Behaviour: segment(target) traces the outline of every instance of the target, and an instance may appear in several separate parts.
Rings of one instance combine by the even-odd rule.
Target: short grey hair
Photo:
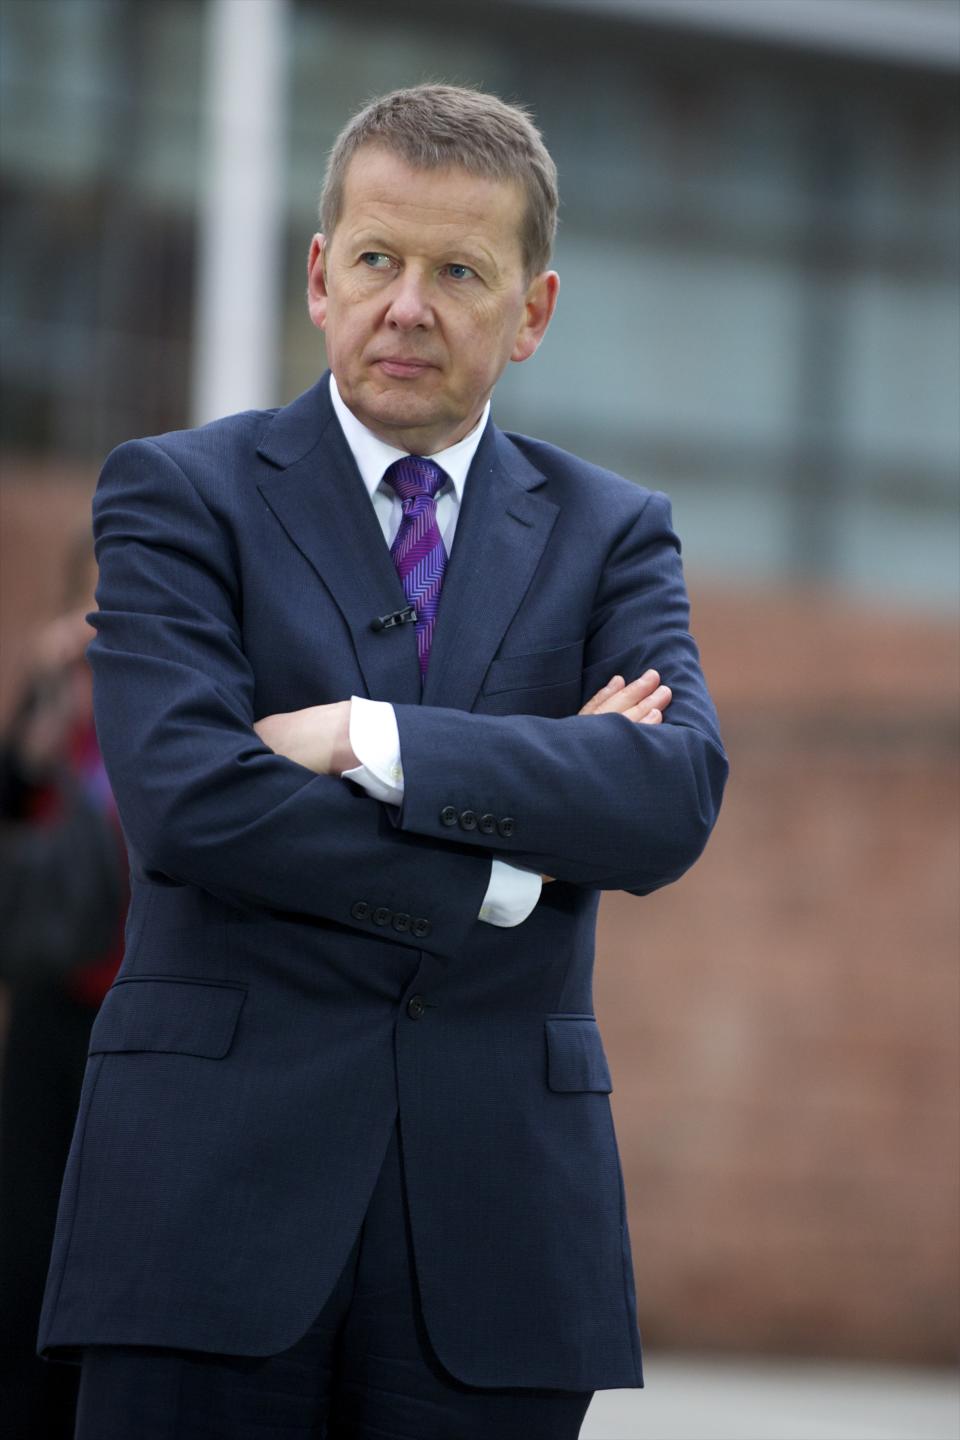
[[[557,224],[558,196],[556,167],[527,109],[476,89],[438,84],[424,84],[394,91],[372,101],[350,119],[337,138],[330,153],[320,199],[320,224],[326,236],[331,237],[342,214],[346,175],[351,160],[362,147],[376,146],[398,156],[414,169],[458,168],[488,179],[517,181],[526,195],[527,205],[520,237],[527,279],[548,268]]]

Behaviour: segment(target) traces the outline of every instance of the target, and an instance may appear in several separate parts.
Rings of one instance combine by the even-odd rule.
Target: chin
[[[386,393],[380,392],[370,397],[365,408],[370,415],[381,423],[402,426],[406,428],[416,428],[436,424],[439,418],[436,408],[408,391],[392,390]]]

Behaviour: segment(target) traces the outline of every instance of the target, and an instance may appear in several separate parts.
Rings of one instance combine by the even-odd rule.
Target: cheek
[[[506,364],[514,345],[523,319],[523,305],[513,302],[508,304],[500,303],[487,306],[481,318],[482,330],[486,337],[485,350],[488,357],[495,363]]]
[[[325,334],[328,356],[334,355],[348,363],[356,354],[362,342],[362,337],[355,312],[331,305],[328,311],[325,329]]]
[[[497,379],[508,363],[514,346],[515,331],[504,327],[501,319],[500,324],[484,333],[481,331],[475,344],[471,348],[468,361],[473,374],[487,385]]]

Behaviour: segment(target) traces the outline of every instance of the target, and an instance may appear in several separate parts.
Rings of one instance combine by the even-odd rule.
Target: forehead
[[[473,174],[461,167],[422,169],[414,167],[402,158],[380,147],[364,147],[352,158],[346,172],[339,227],[351,231],[381,228],[393,234],[436,238],[441,244],[459,233],[473,234],[489,243],[520,248],[526,201],[521,185],[513,179],[499,180]]]

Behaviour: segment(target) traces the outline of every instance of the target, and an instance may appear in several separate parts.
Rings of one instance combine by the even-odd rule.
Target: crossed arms
[[[351,723],[352,701],[310,707],[267,716],[253,725],[256,732],[273,751],[313,771],[353,779],[365,776],[364,758],[356,754]],[[650,670],[628,685],[622,676],[616,675],[579,710],[579,715],[620,713],[633,723],[658,724],[672,697],[668,687],[661,684],[658,672]],[[497,869],[500,862],[494,861],[491,882],[479,918],[510,927],[527,919],[539,897],[541,883],[531,880],[529,872]],[[505,903],[504,881],[511,881],[510,899]],[[540,882],[552,883],[553,876],[541,875]]]
[[[108,458],[93,512],[101,576],[91,655],[98,729],[130,847],[140,870],[199,887],[233,905],[319,919],[365,930],[350,914],[361,885],[385,907],[431,917],[430,941],[397,935],[396,942],[451,955],[460,951],[474,930],[495,856],[575,885],[646,892],[675,878],[698,857],[717,813],[726,767],[687,623],[686,598],[665,500],[652,496],[611,538],[584,652],[583,683],[588,694],[614,671],[618,678],[566,720],[526,714],[500,716],[412,705],[395,705],[406,785],[400,822],[337,776],[355,758],[344,746],[348,703],[256,717],[256,680],[241,631],[242,588],[237,569],[237,526],[264,522],[225,514],[174,452],[156,442],[131,442]],[[519,817],[515,836],[445,831],[438,816],[450,804]],[[672,698],[658,687],[661,672],[671,680]],[[633,673],[641,678],[626,686],[618,676]],[[670,724],[656,720],[669,703]]]
[[[266,716],[254,724],[254,730],[271,750],[317,773],[339,776],[361,763],[350,744],[350,700]],[[629,684],[617,674],[580,709],[579,715],[619,714],[635,723],[658,724],[673,696],[668,687],[660,683],[660,675],[650,670]]]

